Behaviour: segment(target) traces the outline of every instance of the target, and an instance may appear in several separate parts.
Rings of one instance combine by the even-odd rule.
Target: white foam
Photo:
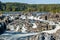
[[[60,25],[56,25],[56,28],[51,30],[43,31],[42,32],[50,33],[51,34],[56,33],[56,31],[60,29]]]
[[[35,23],[31,23],[33,24],[32,28],[37,28],[37,25]]]
[[[22,33],[26,33],[27,28],[26,30],[25,25],[23,25],[22,30],[21,29]]]

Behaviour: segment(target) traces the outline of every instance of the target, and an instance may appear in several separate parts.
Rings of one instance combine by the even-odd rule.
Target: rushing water
[[[4,39],[5,40],[24,40],[28,39],[34,35],[37,35],[37,33],[23,33],[11,31],[6,31],[4,34],[0,35],[0,40]]]
[[[8,31],[7,30],[4,34],[0,35],[0,39],[3,40],[3,39],[6,40],[24,40],[28,39],[29,40],[29,38],[33,36],[35,34],[30,33],[32,34],[26,33],[25,31],[27,30],[23,27],[22,28],[22,32],[25,32],[25,33],[15,32],[13,30],[15,29],[13,28],[12,27],[12,31]],[[55,40],[52,38],[54,37],[48,34],[42,34],[39,36],[39,40]],[[44,13],[37,13],[35,12],[31,15],[35,16],[39,16],[43,14],[46,14]],[[31,20],[30,18],[30,23],[34,23],[35,21],[34,19],[33,21],[31,17],[30,16]],[[8,13],[6,11],[5,13],[4,15],[9,16],[9,14],[5,14]],[[16,30],[17,31],[19,29],[19,25]],[[25,34],[29,34],[29,36],[23,35]],[[36,28],[36,25],[34,24],[35,26],[32,27],[35,28]],[[23,37],[20,37],[22,33]],[[14,12],[14,13],[18,13],[19,12]],[[11,13],[13,12],[9,12],[10,13]],[[24,14],[23,16],[25,17]],[[25,19],[24,17],[23,19]],[[19,34],[19,35],[18,36],[18,34]]]

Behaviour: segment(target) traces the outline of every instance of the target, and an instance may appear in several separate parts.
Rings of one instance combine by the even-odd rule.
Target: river
[[[7,31],[5,32],[1,35],[0,36],[0,40],[51,40],[51,35],[46,34],[42,35],[42,34],[38,36],[37,35],[41,33],[24,33],[11,31]],[[34,11],[33,16],[29,17],[27,18],[30,19],[34,19],[34,20],[30,20],[32,24],[33,21],[33,24],[36,19],[37,20],[45,22],[49,22],[48,20],[46,21],[45,20],[33,17],[34,16],[39,16],[42,14],[45,14],[43,13],[35,13]],[[3,14],[9,16],[9,14],[5,14],[7,13]],[[11,11],[10,13],[12,13]],[[14,11],[14,13],[15,13],[15,12]],[[17,13],[18,13],[18,12],[17,11]],[[36,14],[37,14],[38,15],[36,15]],[[33,26],[33,28],[34,28],[34,27]]]

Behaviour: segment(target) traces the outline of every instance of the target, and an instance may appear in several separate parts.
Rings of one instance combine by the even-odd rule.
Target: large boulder
[[[6,24],[4,22],[0,22],[0,34],[3,34],[5,32],[6,28]]]

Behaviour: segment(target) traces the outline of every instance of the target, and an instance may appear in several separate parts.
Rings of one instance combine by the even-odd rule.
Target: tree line
[[[28,12],[37,12],[35,11],[40,12],[54,12],[52,13],[60,12],[60,4],[29,4],[23,3],[11,2],[4,3],[0,2],[0,11],[15,11]]]

